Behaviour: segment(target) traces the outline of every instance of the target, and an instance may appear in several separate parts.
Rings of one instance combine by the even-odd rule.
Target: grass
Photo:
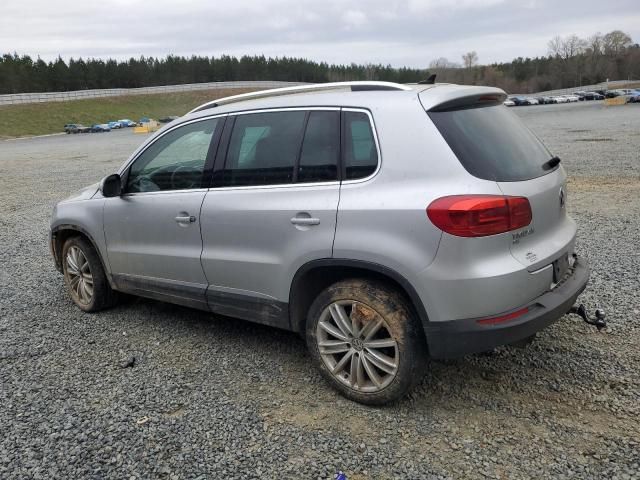
[[[210,90],[144,95],[133,95],[70,101],[0,106],[0,139],[56,133],[62,132],[66,123],[79,123],[89,126],[99,123],[126,118],[136,121],[143,116],[155,118],[172,115],[183,115],[196,106],[214,99],[251,91],[247,89],[228,89],[226,90]]]
[[[88,126],[99,123],[126,118],[137,120],[144,116],[155,118],[172,115],[182,115],[198,105],[214,99],[249,91],[251,89],[230,89],[226,90],[208,90],[147,95],[136,95],[100,98],[62,102],[55,102],[0,106],[0,139],[39,135],[62,132],[66,123],[81,123]],[[621,88],[640,87],[640,83],[630,83]]]

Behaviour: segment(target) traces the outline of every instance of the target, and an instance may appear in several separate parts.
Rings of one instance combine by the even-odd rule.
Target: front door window
[[[145,150],[131,165],[127,178],[125,193],[129,193],[191,189],[203,187],[203,175],[209,149],[217,123],[219,119],[209,119],[203,121],[191,123],[175,129],[162,136]]]

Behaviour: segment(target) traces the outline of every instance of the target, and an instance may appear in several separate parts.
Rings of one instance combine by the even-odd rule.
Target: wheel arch
[[[295,332],[304,333],[305,329],[307,313],[313,301],[319,292],[333,283],[348,278],[370,278],[385,282],[393,286],[405,296],[414,313],[420,321],[420,328],[424,335],[424,325],[429,321],[426,310],[416,291],[407,279],[394,270],[380,264],[360,260],[340,259],[322,259],[309,262],[300,267],[294,276],[290,289],[289,300],[289,312],[291,328]]]
[[[50,245],[56,268],[62,273],[62,250],[65,242],[71,237],[78,236],[85,238],[89,242],[96,252],[106,276],[112,288],[114,287],[110,274],[108,273],[107,266],[98,247],[96,242],[88,231],[82,227],[74,224],[61,224],[51,228],[51,236]]]

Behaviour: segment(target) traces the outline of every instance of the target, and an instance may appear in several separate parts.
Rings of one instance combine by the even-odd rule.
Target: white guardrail
[[[137,95],[169,93],[188,91],[244,88],[259,89],[267,89],[307,84],[302,82],[266,81],[230,81],[228,82],[215,82],[134,88],[100,89],[84,90],[64,92],[52,92],[9,94],[0,95],[0,105],[5,105],[70,101],[84,99],[130,95]],[[618,80],[591,85],[526,94],[509,94],[513,96],[546,96],[565,95],[577,91],[586,91],[622,88],[627,84],[640,82],[636,80]]]
[[[234,89],[250,88],[255,89],[267,89],[300,85],[305,83],[297,82],[267,81],[231,81],[229,82],[217,82],[161,86],[135,88],[99,89],[59,92],[25,93],[0,95],[0,105],[6,105],[51,102],[60,102],[94,98],[130,95],[139,95],[169,93],[188,91],[205,90]]]
[[[577,91],[611,90],[621,88],[625,88],[626,85],[640,82],[639,80],[619,80],[615,81],[604,82],[593,85],[585,85],[581,86],[555,90],[523,94],[510,94],[510,96],[548,96],[567,95]]]

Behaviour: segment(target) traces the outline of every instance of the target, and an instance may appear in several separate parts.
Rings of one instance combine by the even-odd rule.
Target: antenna
[[[419,85],[428,84],[435,84],[436,74],[432,74],[425,80],[419,81],[418,83]]]

